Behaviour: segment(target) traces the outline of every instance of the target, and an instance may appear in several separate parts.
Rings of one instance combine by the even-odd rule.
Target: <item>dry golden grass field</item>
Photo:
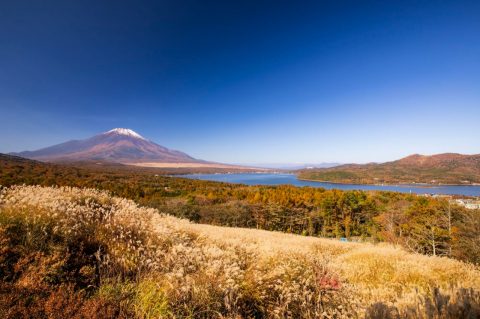
[[[0,269],[3,279],[0,295],[0,317],[15,318],[29,312],[32,318],[111,318],[388,318],[476,318],[480,313],[480,271],[478,267],[448,258],[416,255],[386,244],[348,243],[325,239],[251,229],[233,228],[196,224],[164,214],[154,209],[140,207],[132,201],[111,196],[107,193],[90,189],[25,186],[15,186],[2,189],[0,197],[0,239],[2,246]]]

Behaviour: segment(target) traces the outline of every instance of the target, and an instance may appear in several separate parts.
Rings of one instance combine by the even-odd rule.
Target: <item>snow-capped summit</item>
[[[19,156],[37,160],[50,161],[107,161],[121,163],[139,163],[152,162],[175,163],[186,163],[205,162],[196,159],[182,152],[169,149],[146,139],[131,129],[123,128],[116,128],[83,140],[74,140],[38,150],[12,154]]]
[[[108,131],[103,134],[105,134],[112,133],[129,136],[146,140],[145,138],[136,132],[130,129],[126,128],[115,128],[113,129]]]

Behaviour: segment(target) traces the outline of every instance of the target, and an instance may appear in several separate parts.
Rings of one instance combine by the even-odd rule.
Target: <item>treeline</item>
[[[401,193],[327,190],[321,188],[285,186],[249,186],[162,176],[149,169],[126,168],[121,166],[93,168],[82,168],[41,163],[8,156],[0,156],[0,184],[6,186],[15,184],[72,186],[96,188],[110,191],[115,195],[132,199],[143,205],[157,208],[166,213],[201,223],[239,227],[246,227],[314,236],[364,241],[386,241],[423,254],[448,256],[480,264],[480,212],[467,210],[457,205],[450,205],[447,200]]]
[[[328,190],[319,188],[284,186],[271,187],[267,186],[234,186],[219,184],[214,187],[200,187],[191,193],[187,199],[166,201],[157,207],[174,215],[187,218],[197,222],[238,227],[249,227],[307,235],[334,238],[345,238],[362,241],[384,241],[405,247],[411,251],[431,255],[443,255],[480,263],[478,234],[480,233],[480,211],[468,211],[462,207],[450,204],[447,200],[392,192],[375,192]]]

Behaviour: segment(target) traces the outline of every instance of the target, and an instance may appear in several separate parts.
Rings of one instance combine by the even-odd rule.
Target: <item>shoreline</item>
[[[328,189],[353,190],[388,192],[410,193],[420,195],[442,195],[457,196],[471,198],[480,198],[480,185],[462,185],[404,184],[359,184],[332,182],[298,178],[295,174],[283,173],[290,176],[287,178],[282,178],[278,179],[269,177],[265,180],[254,178],[249,178],[248,175],[257,175],[254,173],[242,172],[233,174],[239,177],[228,178],[228,174],[219,173],[221,174],[201,173],[171,176],[171,177],[190,178],[224,183],[249,185],[266,185],[270,186],[289,185],[296,187],[302,187],[306,186],[313,187],[318,187]],[[241,175],[246,175],[246,178],[241,177]],[[267,174],[272,176],[277,174]],[[214,177],[219,175],[222,177]],[[207,175],[204,177],[200,176]]]
[[[410,183],[370,183],[340,182],[303,178],[297,177],[299,176],[292,172],[270,171],[255,171],[241,170],[243,171],[231,172],[226,172],[206,173],[202,172],[186,173],[175,174],[175,176],[190,175],[194,175],[217,174],[221,175],[222,174],[283,174],[294,175],[298,181],[304,181],[322,183],[337,185],[343,185],[376,186],[386,186],[407,187],[432,188],[454,186],[458,187],[459,186],[471,187],[480,186],[480,183],[466,184],[453,184],[455,183],[447,184],[441,184],[419,183],[412,184]]]
[[[429,188],[439,187],[446,186],[480,186],[480,183],[466,184],[439,184],[419,183],[412,184],[410,183],[397,183],[393,184],[389,183],[383,183],[379,184],[375,183],[362,183],[348,182],[350,183],[342,182],[338,182],[322,180],[319,180],[303,178],[296,176],[297,179],[302,181],[306,181],[324,183],[344,185],[360,185],[383,186],[411,186]]]

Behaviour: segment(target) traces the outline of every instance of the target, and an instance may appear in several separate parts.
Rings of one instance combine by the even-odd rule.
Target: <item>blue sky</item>
[[[430,154],[445,152],[480,153],[480,1],[301,1],[158,1],[18,1],[0,2],[0,152],[31,150],[72,139],[84,138],[115,127],[128,127],[162,145],[184,151],[201,159],[237,163],[363,162],[392,160],[414,153]]]

